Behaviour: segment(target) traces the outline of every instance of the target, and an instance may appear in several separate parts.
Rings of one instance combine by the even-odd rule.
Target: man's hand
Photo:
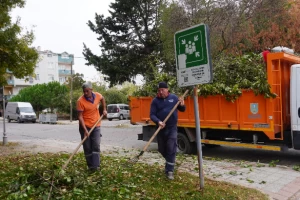
[[[158,125],[162,128],[166,127],[165,126],[165,123],[164,123],[160,121],[159,121]]]
[[[107,115],[107,111],[105,110],[103,110],[103,115],[106,116]]]
[[[87,137],[89,136],[89,134],[87,130],[88,129],[85,129],[84,136]]]
[[[182,106],[184,105],[184,100],[181,96],[179,99],[181,107]]]

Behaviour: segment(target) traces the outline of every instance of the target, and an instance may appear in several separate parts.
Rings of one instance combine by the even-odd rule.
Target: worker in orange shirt
[[[85,136],[88,136],[83,145],[84,153],[86,159],[87,165],[90,171],[90,172],[94,172],[100,169],[100,143],[101,139],[100,122],[96,125],[93,131],[88,135],[88,133],[98,120],[100,118],[100,114],[98,109],[99,107],[99,103],[101,102],[103,109],[103,116],[107,115],[105,99],[100,93],[92,91],[92,87],[91,83],[85,83],[82,85],[83,93],[84,93],[77,101],[77,107],[79,123],[79,131],[81,135],[81,139],[84,139]]]

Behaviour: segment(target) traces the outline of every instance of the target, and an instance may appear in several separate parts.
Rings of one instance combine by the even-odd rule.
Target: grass
[[[64,172],[61,167],[70,155],[68,154],[51,154],[22,155],[5,156],[0,158],[0,199],[47,199],[51,194],[51,199],[99,199],[103,200],[122,199],[185,199],[230,200],[237,199],[244,200],[248,199],[255,200],[259,200],[268,199],[265,195],[255,189],[251,189],[228,183],[205,179],[204,188],[201,192],[199,188],[199,178],[188,173],[175,172],[175,180],[171,181],[167,180],[163,173],[163,169],[158,165],[148,165],[139,163],[129,166],[127,162],[128,158],[123,157],[101,156],[101,171],[90,175],[86,169],[86,164],[82,153],[77,154],[69,164]],[[51,182],[53,184],[51,193]]]

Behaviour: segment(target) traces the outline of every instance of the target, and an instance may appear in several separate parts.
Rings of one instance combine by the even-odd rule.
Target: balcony
[[[14,80],[7,80],[7,84],[10,85],[14,85]]]
[[[71,70],[59,70],[59,75],[67,75],[71,76]],[[75,72],[73,69],[72,72],[73,76]]]
[[[70,64],[74,64],[74,60],[72,56],[66,58],[59,56],[58,57],[58,63]]]

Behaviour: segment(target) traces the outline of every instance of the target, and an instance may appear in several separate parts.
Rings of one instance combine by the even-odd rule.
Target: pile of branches
[[[250,53],[242,56],[237,56],[219,55],[218,58],[213,61],[213,82],[209,84],[204,84],[199,86],[199,90],[198,94],[205,97],[211,95],[222,95],[229,101],[235,101],[242,94],[242,90],[251,90],[257,95],[264,95],[265,98],[272,98],[276,97],[276,94],[272,93],[270,89],[270,86],[267,80],[266,65],[263,60],[261,55],[259,54]],[[181,94],[188,88],[179,88],[176,80],[176,76],[171,76],[167,74],[163,73],[159,73],[155,75],[155,80],[149,81],[140,88],[133,96],[155,96],[157,91],[157,86],[160,81],[164,81],[168,82],[169,88],[170,91],[177,94]]]

